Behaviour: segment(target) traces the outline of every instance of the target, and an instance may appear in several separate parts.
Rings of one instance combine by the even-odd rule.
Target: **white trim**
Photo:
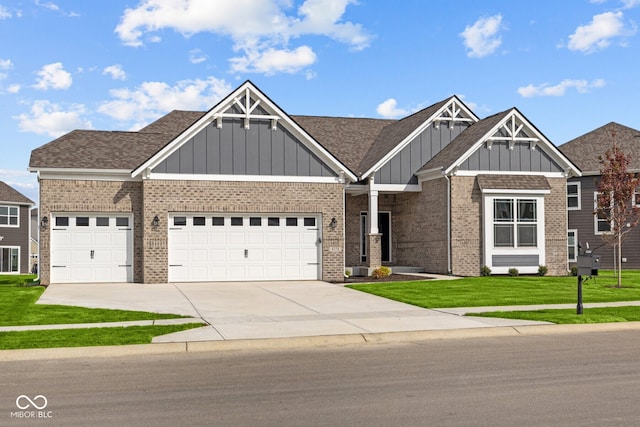
[[[542,189],[520,189],[516,190],[512,189],[482,189],[481,192],[486,195],[492,194],[503,195],[513,195],[515,191],[519,196],[520,194],[527,195],[544,195],[552,193],[550,190]]]
[[[361,178],[363,179],[374,173],[390,160],[411,142],[429,126],[436,122],[442,114],[450,108],[452,104],[457,104],[466,114],[470,116],[473,122],[479,121],[479,118],[455,95],[450,97],[446,103],[412,132],[362,175]],[[445,118],[441,118],[437,121],[448,120]]]
[[[215,121],[220,124],[218,118],[232,105],[237,105],[237,101],[240,96],[248,97],[251,92],[266,110],[270,110],[276,114],[268,116],[268,118],[281,120],[290,132],[304,144],[325,163],[329,165],[338,175],[342,171],[352,182],[358,179],[349,169],[317,142],[276,105],[270,101],[268,97],[248,80],[205,114],[185,131],[170,142],[154,155],[137,168],[131,172],[131,177],[138,177],[146,171],[154,168],[176,151],[185,143],[211,123]]]
[[[579,252],[578,245],[578,230],[576,229],[568,229],[567,232],[567,252],[568,262],[577,262],[578,250]],[[575,257],[570,259],[569,254],[569,250],[568,252],[569,244],[568,237],[569,233],[573,233],[574,235],[574,253]]]
[[[77,171],[73,171],[69,169],[59,169],[55,170],[39,171],[38,179],[61,180],[80,180],[103,181],[117,181],[121,182],[126,181],[139,181],[139,178],[132,178],[130,175],[130,171],[119,171],[107,170],[103,171],[95,170],[88,170],[86,173]]]
[[[543,135],[539,132],[536,129],[517,109],[513,108],[508,114],[475,143],[461,156],[451,165],[445,171],[446,174],[450,174],[455,170],[470,157],[485,143],[495,137],[493,136],[509,121],[513,122],[517,118],[526,129],[538,138],[537,146],[544,146],[544,151],[565,170],[566,174],[577,176],[581,175],[580,171]],[[503,140],[512,138],[502,138]]]
[[[536,196],[513,190],[509,194],[499,195],[491,195],[485,194],[483,197],[483,229],[484,251],[483,255],[484,265],[490,267],[493,273],[502,274],[506,274],[511,267],[518,269],[520,273],[528,274],[537,272],[539,265],[545,265],[546,250],[545,219],[545,208],[543,196]],[[494,199],[514,199],[514,247],[494,247]],[[532,199],[536,201],[536,217],[537,247],[517,247],[517,199]],[[538,265],[525,267],[516,265],[505,267],[493,267],[492,260],[493,255],[538,255]]]
[[[21,272],[21,247],[19,246],[12,246],[6,245],[8,246],[0,246],[0,250],[5,249],[17,249],[17,258],[18,262],[17,269],[16,271],[0,271],[0,274],[20,274]]]
[[[187,174],[165,173],[150,173],[146,179],[155,180],[209,181],[228,181],[255,182],[291,182],[296,183],[300,182],[311,183],[341,183],[340,177],[328,177],[306,176],[302,177],[298,176],[262,175],[225,175],[203,174]]]
[[[593,213],[594,223],[594,235],[608,235],[613,233],[613,229],[611,221],[609,224],[610,230],[608,231],[598,231],[598,223],[601,222],[606,222],[606,220],[600,220],[598,217],[597,212]],[[599,193],[596,189],[596,191],[594,191],[594,211],[597,209],[597,198]]]
[[[0,204],[0,207],[6,207],[7,209],[7,224],[0,224],[0,228],[20,228],[21,221],[21,217],[20,210],[21,206],[16,204]],[[16,217],[17,219],[17,224],[10,224],[10,218],[12,217]],[[10,210],[11,208],[15,208],[17,209],[17,213],[16,215],[12,215],[10,214]],[[1,216],[6,216],[4,215],[0,215]],[[30,217],[29,220],[30,222]]]
[[[459,176],[474,177],[478,175],[513,175],[536,176],[543,176],[549,178],[566,178],[565,173],[561,172],[532,172],[510,171],[500,171],[478,170],[469,171],[465,170],[454,169],[447,174],[454,176]]]
[[[421,192],[422,190],[421,185],[415,184],[374,184],[370,186],[372,190],[376,190],[380,192]]]
[[[581,182],[579,181],[575,181],[569,182],[568,180],[567,185],[567,210],[581,210]],[[570,197],[577,197],[578,204],[577,207],[569,207],[569,203],[568,202]],[[569,195],[568,188],[571,185],[576,185],[577,187],[577,194],[575,195]]]

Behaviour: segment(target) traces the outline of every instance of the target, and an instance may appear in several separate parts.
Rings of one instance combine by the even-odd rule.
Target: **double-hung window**
[[[568,210],[581,210],[580,194],[581,190],[580,182],[567,182],[567,206]]]
[[[597,212],[594,215],[594,225],[595,231],[594,229],[596,235],[610,233],[612,229],[611,223],[607,218],[608,215],[607,212],[597,211],[598,206],[598,197],[599,193],[594,191],[594,208]]]
[[[493,200],[493,225],[494,247],[499,248],[537,247],[538,226],[537,215],[537,199],[497,198]]]
[[[568,231],[568,237],[567,241],[568,247],[568,262],[577,262],[578,248],[577,230],[572,229]]]
[[[19,227],[19,208],[16,206],[0,206],[0,226],[11,227]]]
[[[0,273],[19,273],[19,252],[20,252],[18,247],[0,247]]]

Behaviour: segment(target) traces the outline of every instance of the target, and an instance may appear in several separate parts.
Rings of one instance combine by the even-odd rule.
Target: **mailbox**
[[[599,268],[600,262],[600,255],[592,255],[591,253],[587,253],[583,255],[578,255],[577,260],[578,276],[597,276]]]

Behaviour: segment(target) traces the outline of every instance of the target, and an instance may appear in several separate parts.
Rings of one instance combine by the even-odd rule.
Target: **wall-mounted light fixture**
[[[46,229],[48,226],[48,216],[47,218],[46,216],[41,219],[41,227],[42,229]]]
[[[156,215],[155,215],[152,221],[152,226],[154,229],[158,227],[159,225],[159,217]]]
[[[333,217],[329,224],[329,226],[333,231],[337,226],[337,221],[335,217]]]

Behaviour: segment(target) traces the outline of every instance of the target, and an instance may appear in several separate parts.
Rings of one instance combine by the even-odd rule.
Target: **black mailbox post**
[[[583,254],[579,254],[577,258],[577,264],[578,270],[577,274],[578,280],[578,293],[577,314],[583,314],[582,281],[582,276],[588,276],[587,281],[589,277],[598,276],[598,272],[600,263],[600,255],[593,255],[589,249]]]

